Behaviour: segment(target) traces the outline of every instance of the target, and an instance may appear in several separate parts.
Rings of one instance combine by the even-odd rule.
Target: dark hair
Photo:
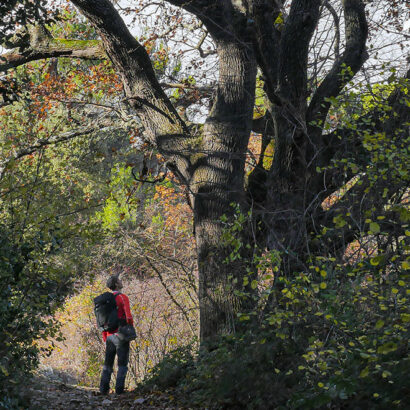
[[[110,290],[115,290],[117,287],[118,279],[118,275],[113,275],[108,279],[106,284],[108,288],[112,289]]]

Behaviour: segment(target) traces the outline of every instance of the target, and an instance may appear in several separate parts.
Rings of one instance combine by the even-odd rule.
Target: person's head
[[[107,281],[106,285],[109,288],[113,291],[117,291],[122,289],[123,285],[122,282],[118,276],[119,275],[112,275]]]

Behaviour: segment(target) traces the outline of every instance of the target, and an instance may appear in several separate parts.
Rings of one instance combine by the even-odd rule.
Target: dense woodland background
[[[0,408],[26,407],[18,392],[34,370],[63,381],[88,386],[98,385],[104,350],[93,314],[92,298],[105,290],[105,281],[110,274],[120,273],[132,305],[138,337],[132,344],[128,388],[173,390],[185,406],[204,408],[406,408],[410,396],[409,217],[409,10],[405,2],[381,0],[171,1],[167,2],[74,0],[70,2],[14,0],[0,6],[0,35],[3,47],[0,63],[0,323],[3,333],[0,354]]]

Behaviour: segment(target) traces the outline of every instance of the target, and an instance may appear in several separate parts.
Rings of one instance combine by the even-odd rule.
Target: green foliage
[[[253,218],[251,212],[244,214],[235,203],[232,215],[221,219],[226,228],[221,240],[229,250],[225,263],[246,264],[246,275],[239,277],[234,271],[230,277],[236,295],[242,297],[244,309],[237,316],[237,334],[224,337],[208,346],[194,360],[190,346],[174,351],[152,370],[147,386],[176,387],[190,403],[200,407],[267,408],[298,408],[349,407],[351,403],[361,408],[405,407],[404,398],[410,394],[406,374],[410,366],[409,345],[409,265],[408,154],[409,141],[407,123],[387,132],[374,132],[373,122],[385,124],[398,116],[388,102],[388,95],[401,84],[392,70],[387,83],[368,87],[363,94],[353,90],[342,98],[331,98],[332,110],[325,123],[315,125],[330,130],[339,127],[360,132],[359,155],[337,155],[331,165],[318,165],[316,173],[330,173],[335,170],[345,177],[340,190],[331,200],[342,201],[356,188],[364,188],[353,200],[364,204],[358,212],[350,212],[356,202],[344,204],[326,221],[318,219],[311,243],[309,264],[289,277],[280,276],[284,260],[289,260],[288,249],[265,249],[266,245],[244,240],[244,228]],[[111,86],[101,79],[115,77],[110,66],[60,60],[56,69],[40,61],[17,70],[14,74],[19,83],[35,85],[39,89],[32,93],[23,87],[19,101],[2,111],[1,126],[7,130],[1,137],[2,154],[7,171],[1,185],[0,208],[0,309],[4,346],[0,347],[0,382],[5,395],[0,406],[11,407],[16,404],[13,389],[36,365],[41,348],[36,339],[58,336],[58,329],[50,318],[70,289],[76,274],[91,271],[92,261],[86,252],[101,238],[112,243],[114,236],[124,232],[140,234],[146,225],[153,236],[127,240],[152,264],[149,251],[156,247],[159,235],[170,221],[159,206],[150,215],[149,224],[140,224],[141,214],[150,205],[154,192],[133,181],[127,159],[127,132],[113,130],[67,142],[57,147],[37,149],[21,161],[13,161],[14,154],[73,126],[102,117],[102,107],[111,95],[122,101],[120,86]],[[146,43],[158,78],[171,73],[186,87],[177,88],[172,95],[175,102],[183,98],[198,101],[199,95],[187,92],[196,84],[193,77],[181,78],[182,59],[171,61],[172,55],[165,43],[152,36]],[[96,32],[72,11],[66,8],[59,23],[49,29],[54,36],[64,36],[66,45],[73,39],[95,40]],[[332,242],[349,234],[353,227],[360,227],[342,256],[333,257]],[[99,357],[95,350],[88,349],[87,377],[92,381],[98,377]],[[257,79],[255,119],[264,115],[266,110],[262,79]],[[124,258],[135,257],[135,248],[120,256],[108,247],[91,249]],[[276,28],[281,31],[284,21],[281,13],[275,21]],[[352,78],[353,71],[345,65],[342,78]],[[84,103],[97,103],[101,110],[92,111]],[[262,167],[270,170],[272,162],[266,155]],[[63,97],[74,102],[67,106],[57,103]],[[267,149],[272,155],[274,147],[272,142]]]
[[[266,111],[266,106],[265,102],[266,96],[263,87],[264,87],[264,83],[262,79],[261,79],[259,75],[256,80],[255,97],[255,104],[253,116],[254,119],[257,119],[265,115]]]
[[[43,61],[21,67],[8,75],[21,85],[19,100],[10,105],[2,107],[0,111],[0,166],[2,170],[0,185],[0,322],[3,336],[0,346],[0,408],[27,407],[27,403],[19,403],[19,387],[37,366],[41,355],[49,354],[54,344],[45,340],[61,341],[58,323],[53,317],[56,310],[73,291],[73,282],[90,271],[93,262],[91,250],[101,237],[100,226],[92,217],[103,201],[107,192],[106,180],[114,164],[128,159],[128,135],[124,129],[118,128],[69,139],[58,144],[40,147],[39,142],[47,140],[87,123],[88,117],[95,118],[95,110],[82,107],[74,108],[58,102],[63,90],[67,98],[84,99],[83,87],[87,88],[89,101],[96,101],[113,87],[102,82],[101,78],[110,78],[112,70],[108,64],[81,64],[76,61],[61,61],[52,69]],[[62,35],[73,28],[61,25],[54,30],[63,30]],[[29,151],[20,158],[14,159],[21,151]],[[84,39],[92,38],[92,33],[84,33]],[[85,80],[84,72],[95,78]]]
[[[87,380],[82,380],[82,384],[89,385],[93,386],[98,385],[101,375],[102,360],[101,359],[101,349],[97,352],[91,347],[95,346],[90,346],[88,341],[84,341],[84,345],[86,346],[87,352],[87,361],[86,366],[87,366],[85,374]]]
[[[93,26],[87,23],[87,21],[74,9],[69,7],[60,8],[59,12],[58,21],[53,24],[46,26],[54,38],[58,38],[68,40],[72,39],[77,40],[93,40],[97,39],[97,35]]]
[[[131,167],[124,164],[119,164],[111,170],[111,176],[109,186],[109,196],[105,201],[104,208],[96,214],[96,218],[102,222],[102,228],[112,231],[117,229],[121,221],[128,222],[132,221],[139,202],[131,197],[131,192],[140,189],[140,188],[133,179],[131,172]]]
[[[12,236],[9,230],[1,225],[0,232],[0,323],[2,330],[2,341],[0,349],[0,391],[3,398],[0,405],[8,409],[16,398],[16,390],[21,382],[33,369],[38,363],[38,355],[40,351],[46,352],[36,341],[50,337],[60,338],[57,325],[51,316],[67,292],[70,281],[63,275],[57,275],[51,270],[47,272],[44,265],[44,256],[51,251],[44,241],[14,243],[9,240]]]
[[[144,382],[143,389],[150,389],[154,388],[165,389],[177,386],[184,378],[188,369],[193,368],[194,360],[192,352],[194,343],[177,348],[164,356],[159,364],[155,365],[151,370],[149,375]]]
[[[408,300],[410,290],[407,285],[409,276],[398,257],[389,267],[389,273],[387,277],[379,272],[380,266],[365,262],[359,263],[355,269],[344,266],[335,266],[327,261],[312,265],[309,272],[290,279],[280,278],[276,287],[263,294],[275,297],[275,303],[250,316],[246,333],[223,337],[202,351],[193,365],[186,366],[186,360],[178,355],[168,357],[155,368],[154,376],[146,386],[156,385],[161,388],[177,386],[178,393],[187,400],[187,405],[215,408],[266,408],[266,402],[272,408],[302,408],[306,409],[321,408],[329,405],[350,408],[349,403],[365,408],[406,407],[405,398],[409,392],[407,372],[410,365],[409,339],[410,335],[410,312]]]

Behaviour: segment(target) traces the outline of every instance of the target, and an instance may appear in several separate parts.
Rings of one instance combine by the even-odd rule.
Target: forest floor
[[[24,393],[25,397],[30,400],[30,410],[45,410],[78,409],[89,410],[104,409],[182,409],[187,407],[182,407],[177,404],[175,399],[170,392],[153,392],[145,394],[138,393],[137,391],[127,391],[123,394],[119,395],[112,393],[108,395],[100,395],[97,388],[92,388],[68,384],[51,380],[43,376],[36,376],[28,386],[26,386]]]

